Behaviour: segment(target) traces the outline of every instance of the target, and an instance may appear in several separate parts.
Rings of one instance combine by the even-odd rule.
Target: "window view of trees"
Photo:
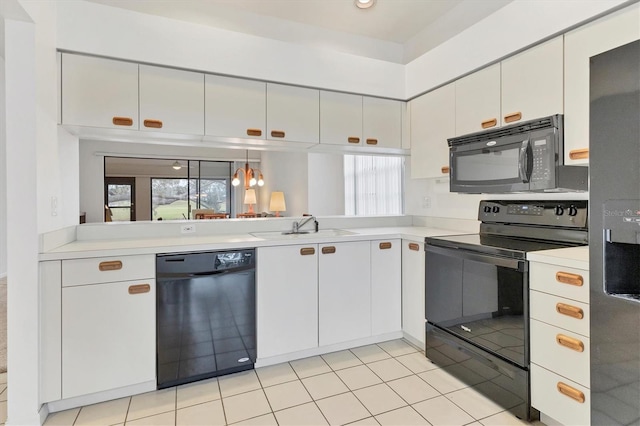
[[[228,179],[192,179],[166,178],[151,178],[152,208],[152,220],[166,220],[185,219],[190,217],[189,205],[193,209],[213,209],[217,212],[229,212],[227,208],[228,202]]]

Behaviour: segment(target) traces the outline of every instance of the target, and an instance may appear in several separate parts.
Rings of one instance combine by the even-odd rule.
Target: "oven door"
[[[428,323],[445,332],[456,336],[503,359],[522,367],[527,367],[529,363],[528,336],[528,265],[526,261],[483,254],[462,249],[440,247],[426,244],[426,258],[425,317]]]
[[[488,192],[497,193],[526,191],[530,189],[530,182],[534,164],[534,154],[527,135],[512,135],[495,140],[469,143],[450,148],[450,192],[473,193],[484,193]]]

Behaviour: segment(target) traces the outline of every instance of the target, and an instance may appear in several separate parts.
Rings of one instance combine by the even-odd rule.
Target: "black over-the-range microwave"
[[[564,165],[563,126],[563,115],[554,115],[547,117],[448,139],[450,174],[450,191],[462,193],[556,192],[563,191],[588,191],[588,166]]]

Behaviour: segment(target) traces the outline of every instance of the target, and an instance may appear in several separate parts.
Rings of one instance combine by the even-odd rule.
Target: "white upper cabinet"
[[[411,178],[427,178],[448,176],[449,170],[449,149],[446,139],[455,136],[455,83],[447,85],[412,100],[410,104],[411,124]]]
[[[193,72],[146,65],[139,65],[139,94],[140,130],[181,134],[200,135],[204,134],[204,74]]]
[[[500,116],[501,112],[500,104],[501,100],[500,87],[500,63],[491,66],[455,81],[455,103],[456,111],[455,116],[456,136],[462,135],[500,126],[501,122]]]
[[[277,84],[267,83],[267,139],[309,143],[319,143],[319,90]]]
[[[326,91],[320,91],[320,143],[325,144],[350,145],[360,146],[364,144],[362,137],[363,113],[363,97],[359,95],[348,94]]]
[[[62,54],[62,124],[110,128],[138,129],[138,64],[79,55]]]
[[[561,36],[502,61],[502,115],[501,120],[503,126],[520,121],[525,121],[562,113],[563,109],[563,37]]]
[[[640,39],[640,4],[635,4],[581,27],[565,35],[565,46],[564,93],[565,111],[564,130],[565,164],[588,163],[589,133],[589,89],[590,57]]]
[[[393,100],[369,97],[364,96],[363,99],[363,142],[365,146],[375,146],[387,148],[396,148],[400,149],[402,145],[402,102]]]
[[[205,134],[209,136],[226,137],[237,137],[257,139],[266,139],[266,83],[257,81],[212,75],[205,75]]]

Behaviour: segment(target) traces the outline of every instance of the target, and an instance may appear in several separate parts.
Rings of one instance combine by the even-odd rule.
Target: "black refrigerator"
[[[595,425],[640,425],[640,40],[592,57],[590,64],[590,279],[591,407],[591,423]]]

